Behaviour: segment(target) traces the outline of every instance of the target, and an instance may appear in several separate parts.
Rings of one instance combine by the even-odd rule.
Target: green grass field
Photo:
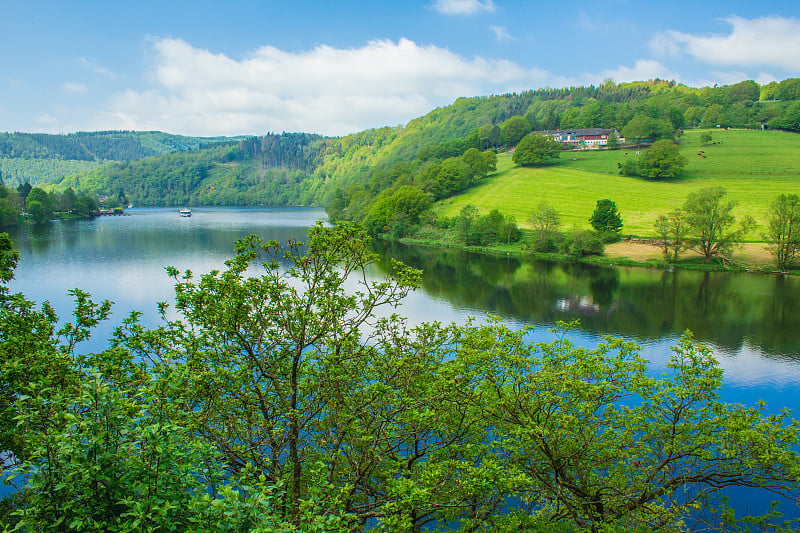
[[[607,151],[564,152],[558,164],[542,168],[523,168],[514,166],[508,154],[498,155],[498,171],[461,195],[437,203],[437,212],[452,217],[466,204],[478,206],[482,213],[496,208],[506,215],[514,215],[521,226],[526,227],[528,215],[540,201],[546,201],[560,212],[564,228],[589,227],[588,220],[598,199],[608,198],[616,203],[624,221],[623,234],[646,236],[653,234],[653,222],[659,214],[681,206],[690,192],[708,186],[723,186],[728,192],[728,198],[738,202],[736,214],[750,213],[760,225],[747,239],[759,241],[765,224],[768,205],[780,194],[800,194],[800,135],[783,132],[744,130],[688,130],[683,138],[682,155],[688,160],[683,178],[670,181],[652,181],[619,176],[616,163],[623,163],[626,157],[636,157],[636,148]],[[702,131],[710,131],[713,145],[702,146],[699,139]],[[697,156],[699,150],[703,150],[707,158]]]

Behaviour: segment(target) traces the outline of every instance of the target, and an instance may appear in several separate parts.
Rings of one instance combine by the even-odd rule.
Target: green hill
[[[56,183],[66,176],[92,170],[112,161],[129,161],[181,151],[193,150],[220,143],[235,143],[243,138],[213,137],[209,138],[174,135],[161,132],[109,131],[79,132],[67,134],[21,133],[0,133],[0,176],[7,185],[17,185],[27,182],[33,185]]]
[[[688,160],[684,178],[668,181],[652,181],[618,175],[617,163],[636,156],[636,149],[572,152],[563,153],[561,162],[544,168],[526,168],[514,166],[508,153],[498,157],[498,171],[488,177],[479,185],[436,205],[437,212],[446,216],[454,216],[467,204],[477,205],[482,213],[497,209],[508,215],[514,215],[523,227],[529,214],[539,201],[546,201],[560,212],[563,227],[589,227],[588,219],[598,199],[608,198],[616,202],[624,222],[623,233],[643,236],[652,235],[654,219],[660,214],[681,206],[689,193],[702,187],[721,186],[727,189],[729,198],[740,202],[736,212],[753,216],[760,226],[750,237],[757,240],[764,226],[767,206],[780,194],[800,194],[800,135],[787,132],[715,129],[711,130],[688,130],[683,137],[682,154]],[[699,139],[702,131],[711,131],[714,144],[702,146]],[[698,150],[704,150],[705,158],[697,156]]]

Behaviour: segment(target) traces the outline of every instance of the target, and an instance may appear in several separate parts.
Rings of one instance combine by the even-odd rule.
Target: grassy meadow
[[[689,193],[702,187],[723,186],[728,192],[728,198],[738,202],[736,215],[748,213],[760,224],[747,240],[759,241],[765,224],[768,205],[780,194],[800,194],[800,135],[786,132],[712,129],[687,131],[683,138],[682,155],[688,160],[683,178],[667,181],[650,181],[618,175],[617,165],[629,157],[636,157],[637,148],[603,151],[563,152],[559,163],[544,168],[524,168],[515,166],[508,154],[498,155],[498,171],[462,194],[436,204],[438,212],[446,216],[455,216],[465,204],[478,205],[482,213],[496,208],[505,214],[515,216],[520,226],[527,227],[528,214],[541,201],[546,201],[561,213],[562,227],[590,227],[588,221],[598,199],[608,198],[616,202],[624,222],[623,235],[652,236],[654,219],[660,214],[681,206]],[[712,134],[712,144],[702,147],[699,137],[704,130]],[[705,153],[705,159],[697,155],[700,149]]]

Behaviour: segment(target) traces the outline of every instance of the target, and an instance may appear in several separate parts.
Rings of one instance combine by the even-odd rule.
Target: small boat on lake
[[[188,208],[183,208],[179,213],[181,217],[191,217],[192,215],[191,210]]]

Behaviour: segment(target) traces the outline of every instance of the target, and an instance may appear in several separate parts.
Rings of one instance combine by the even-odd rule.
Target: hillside
[[[702,147],[699,138],[703,130],[687,130],[683,137],[682,154],[688,161],[684,178],[665,182],[618,175],[617,163],[635,155],[636,150],[592,151],[563,153],[560,163],[540,168],[526,168],[514,166],[508,153],[498,156],[498,170],[479,185],[436,205],[435,209],[440,215],[453,216],[466,204],[478,205],[482,213],[496,208],[505,214],[512,215],[524,226],[531,211],[539,201],[547,201],[560,213],[563,227],[589,227],[588,219],[598,199],[608,198],[616,202],[624,222],[623,233],[644,236],[653,235],[653,222],[657,216],[680,206],[690,192],[702,187],[721,186],[726,188],[729,198],[739,202],[736,213],[752,215],[760,225],[749,237],[758,241],[765,224],[766,206],[780,194],[800,194],[800,135],[795,133],[753,130],[731,130],[715,129],[710,131],[716,144]],[[697,157],[698,150],[703,150],[707,158]]]
[[[20,133],[0,133],[0,175],[6,184],[15,185],[27,182],[35,185],[55,183],[65,176],[95,169],[111,161],[129,161],[181,151],[193,150],[218,143],[236,143],[242,137],[232,138],[218,137],[208,138],[173,135],[161,132],[109,131],[95,132],[81,132],[66,134]]]
[[[310,205],[321,195],[321,180],[313,178],[313,170],[319,165],[325,146],[324,140],[319,136],[300,134],[283,134],[246,139],[233,145],[219,144],[189,152],[180,152],[128,162],[115,163],[81,174],[65,178],[58,183],[59,188],[70,187],[77,191],[100,191],[107,195],[123,198],[139,206],[222,205]]]

